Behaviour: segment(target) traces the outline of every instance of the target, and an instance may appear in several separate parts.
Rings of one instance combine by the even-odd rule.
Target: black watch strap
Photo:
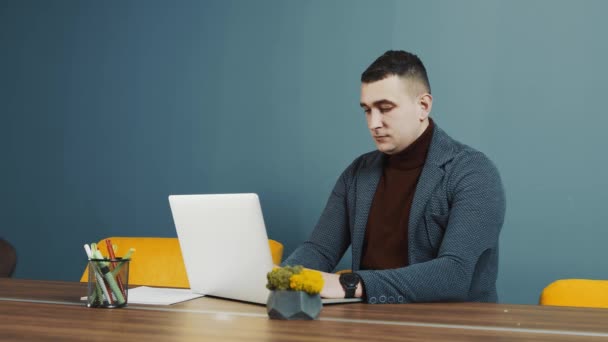
[[[353,287],[351,287],[345,288],[345,298],[354,298],[357,287],[356,285]]]
[[[354,298],[358,285],[360,281],[360,276],[355,273],[345,273],[341,274],[339,280],[345,292],[345,298]]]

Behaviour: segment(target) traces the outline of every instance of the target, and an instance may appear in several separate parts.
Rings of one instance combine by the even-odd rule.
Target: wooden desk
[[[371,305],[358,303],[325,306],[317,321],[276,321],[268,319],[263,306],[204,297],[172,306],[154,306],[132,305],[123,309],[89,309],[77,300],[86,293],[86,283],[0,279],[0,340],[48,340],[151,341],[252,340],[275,341],[309,341],[313,340],[332,341],[348,340],[353,341],[416,341],[485,341],[489,340],[510,341],[517,339],[532,341],[608,340],[608,309],[593,309],[469,303],[399,304]]]

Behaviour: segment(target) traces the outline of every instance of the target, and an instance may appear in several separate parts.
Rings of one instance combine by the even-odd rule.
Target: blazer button
[[[386,296],[383,295],[379,297],[380,304],[381,303],[385,303],[387,299]]]
[[[377,299],[376,297],[373,297],[369,298],[369,303],[371,304],[375,304],[377,303]]]
[[[391,296],[389,296],[388,299],[388,303],[395,303],[395,297]]]
[[[402,296],[398,296],[397,300],[399,303],[403,303],[404,301],[404,297]]]

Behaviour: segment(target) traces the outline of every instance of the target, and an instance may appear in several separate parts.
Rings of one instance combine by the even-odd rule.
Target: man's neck
[[[429,119],[428,117],[422,121],[417,137],[418,138],[425,132],[429,125]]]

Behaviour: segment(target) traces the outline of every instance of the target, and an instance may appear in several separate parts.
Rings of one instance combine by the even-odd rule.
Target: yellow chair
[[[604,308],[608,308],[608,280],[572,279],[563,279],[554,282],[545,287],[541,294],[539,302],[541,305],[564,306]]]
[[[340,270],[335,272],[335,273],[340,275],[346,273],[350,273],[353,271],[350,269],[343,269],[345,270]]]
[[[129,284],[166,287],[186,288],[190,288],[178,238],[131,237],[109,237],[98,242],[97,247],[104,255],[108,255],[105,239],[110,239],[112,243],[118,246],[116,257],[122,256],[131,248],[135,248],[136,250],[131,259],[129,270]],[[269,239],[269,245],[273,261],[277,266],[281,262],[283,251],[283,245],[277,241]],[[80,280],[82,282],[88,281],[88,268],[86,268]]]

